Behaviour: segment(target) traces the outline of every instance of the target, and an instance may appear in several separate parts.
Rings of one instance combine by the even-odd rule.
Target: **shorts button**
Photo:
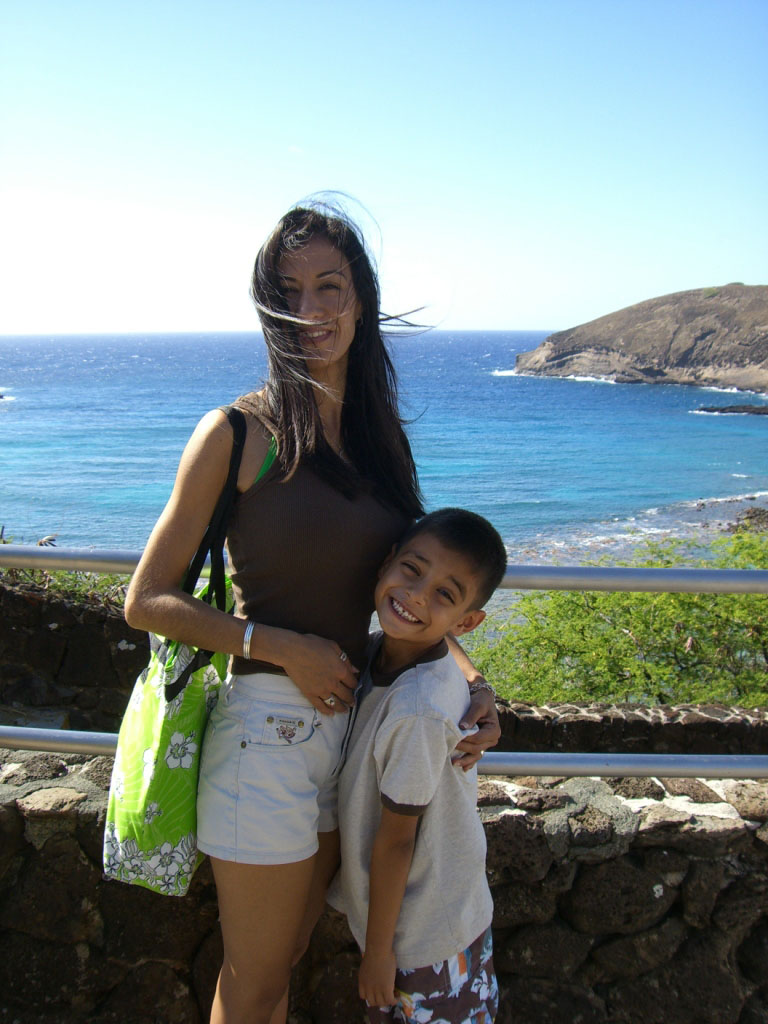
[[[247,746],[247,745],[246,741],[241,741],[241,748],[245,749]]]
[[[269,723],[270,724],[274,722],[274,717],[272,716],[268,716],[266,720],[268,724]]]
[[[299,728],[303,728],[305,723],[304,722],[303,720],[299,720],[298,722],[298,726]]]

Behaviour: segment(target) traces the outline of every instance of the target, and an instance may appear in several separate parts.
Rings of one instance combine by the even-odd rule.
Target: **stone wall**
[[[481,779],[480,808],[490,846],[487,869],[495,900],[496,961],[503,994],[499,1024],[764,1024],[768,1019],[768,782],[640,779],[525,779]],[[101,878],[101,842],[111,758],[4,751],[0,751],[0,1024],[67,1024],[86,1020],[95,1024],[196,1024],[206,1019],[221,955],[214,885],[207,863],[202,865],[189,896],[179,901]],[[149,656],[146,636],[127,627],[118,608],[63,601],[34,586],[10,586],[0,580],[0,723],[116,731],[135,678]],[[540,708],[516,704],[501,706],[502,750],[762,754],[768,749],[767,709],[564,704]],[[291,1014],[293,1024],[347,1024],[360,1018],[355,985],[357,954],[343,918],[329,910],[319,925],[309,952],[296,971]]]
[[[117,731],[135,680],[150,656],[147,635],[133,630],[125,623],[121,608],[106,605],[101,602],[71,602],[34,585],[8,585],[0,575],[0,723],[24,725],[32,722],[59,728],[113,732]]]
[[[637,779],[482,779],[479,807],[488,838],[488,874],[495,901],[496,964],[503,992],[499,1024],[762,1024],[768,1019],[768,782]],[[221,953],[214,888],[208,864],[203,865],[185,899],[165,897],[101,878],[101,841],[111,758],[0,751],[0,1021],[22,1024],[196,1024],[206,1020]],[[328,910],[320,922],[309,951],[296,972],[291,1011],[292,1024],[349,1024],[360,1019],[355,983],[358,956],[342,916]]]

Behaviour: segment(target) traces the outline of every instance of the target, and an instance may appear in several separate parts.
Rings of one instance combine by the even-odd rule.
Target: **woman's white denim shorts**
[[[287,676],[277,674],[259,673],[229,677],[224,684],[205,731],[197,803],[199,850],[223,860],[255,864],[293,863],[312,856],[318,848],[317,832],[333,831],[337,826],[337,784],[345,735],[351,720],[350,714],[320,715]]]

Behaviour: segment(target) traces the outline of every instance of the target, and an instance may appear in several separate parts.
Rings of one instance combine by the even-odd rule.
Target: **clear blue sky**
[[[733,281],[768,284],[768,3],[764,0],[438,0],[233,2],[72,0],[3,0],[0,11],[0,333],[249,329],[257,324],[246,293],[253,255],[268,229],[287,207],[315,189],[340,189],[355,196],[377,219],[385,307],[395,312],[427,303],[425,319],[448,328],[559,329],[658,294]]]

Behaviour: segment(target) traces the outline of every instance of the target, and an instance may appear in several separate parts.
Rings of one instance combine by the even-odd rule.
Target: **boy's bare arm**
[[[396,1001],[394,987],[396,964],[393,949],[393,940],[410,869],[419,819],[418,815],[398,814],[383,806],[381,820],[375,839],[371,856],[369,905],[365,949],[359,975],[359,995],[371,1006],[393,1005]]]

